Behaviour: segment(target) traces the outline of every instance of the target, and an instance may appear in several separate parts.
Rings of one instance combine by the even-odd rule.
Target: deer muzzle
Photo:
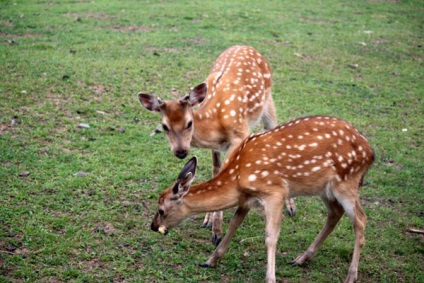
[[[168,232],[168,230],[165,225],[161,225],[155,224],[153,221],[151,225],[151,230],[153,230],[153,231],[161,233],[162,235],[166,235]]]
[[[175,156],[179,158],[180,159],[184,159],[188,154],[188,150],[183,149],[179,149],[174,152]]]

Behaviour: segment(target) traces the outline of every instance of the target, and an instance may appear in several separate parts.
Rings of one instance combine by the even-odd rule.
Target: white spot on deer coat
[[[257,178],[258,177],[254,174],[250,174],[252,175],[249,175],[248,180],[251,181],[251,182],[256,180]]]
[[[317,166],[315,167],[314,167],[310,170],[313,172],[319,171],[321,168],[321,166]]]

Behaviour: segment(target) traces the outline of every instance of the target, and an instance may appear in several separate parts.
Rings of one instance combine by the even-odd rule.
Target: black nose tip
[[[183,159],[187,156],[188,153],[187,150],[177,150],[175,153],[175,154],[178,158]]]
[[[158,226],[156,225],[152,222],[151,225],[151,230],[155,231],[156,233],[158,230]]]

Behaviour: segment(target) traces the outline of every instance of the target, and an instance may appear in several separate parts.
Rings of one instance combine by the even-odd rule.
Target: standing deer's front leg
[[[286,204],[286,208],[290,216],[293,217],[296,215],[297,209],[295,203],[294,198],[287,198],[285,202]]]
[[[219,211],[215,212],[210,212],[206,213],[205,218],[203,222],[202,227],[212,227],[212,244],[216,246],[218,245],[222,238],[222,231],[223,213],[222,211]],[[221,155],[219,151],[212,150],[213,175],[214,176],[215,176],[219,173],[221,166]]]
[[[268,197],[264,202],[265,213],[266,219],[266,225],[265,240],[267,248],[267,261],[266,283],[276,283],[275,270],[275,261],[277,245],[281,227],[281,223],[283,216],[282,212],[283,210],[283,201],[285,197],[280,194],[276,194]]]
[[[207,213],[202,227],[206,227],[210,226],[210,221],[212,225],[212,245],[218,246],[222,238],[223,211],[217,211],[212,213]],[[221,168],[221,155],[219,151],[212,150],[213,174],[215,176],[218,174]],[[227,151],[226,156],[229,156],[234,148],[242,141],[242,138],[233,138],[231,143]],[[205,223],[207,218],[209,223]]]

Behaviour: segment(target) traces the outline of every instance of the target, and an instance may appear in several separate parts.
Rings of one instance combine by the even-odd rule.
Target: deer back
[[[333,117],[323,116],[301,118],[281,125],[272,130],[262,133],[252,135],[241,144],[226,161],[225,170],[233,174],[232,178],[239,180],[240,188],[247,188],[251,192],[259,192],[275,186],[289,189],[289,196],[320,194],[329,182],[342,182],[352,179],[359,183],[374,160],[374,153],[367,139],[349,123]]]

